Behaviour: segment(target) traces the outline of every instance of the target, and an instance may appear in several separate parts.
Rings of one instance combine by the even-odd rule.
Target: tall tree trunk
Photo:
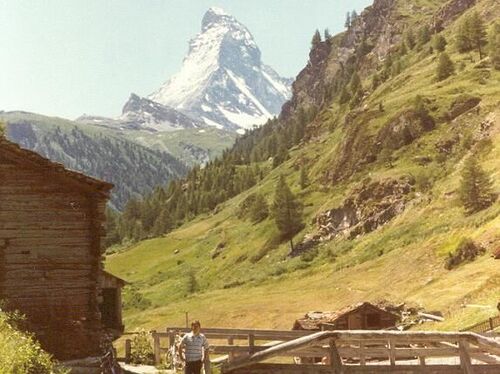
[[[293,252],[294,251],[293,238],[291,238],[290,241],[291,252]]]

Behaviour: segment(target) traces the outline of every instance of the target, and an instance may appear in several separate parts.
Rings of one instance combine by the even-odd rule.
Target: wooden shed
[[[101,291],[99,308],[101,313],[101,320],[104,327],[109,330],[114,337],[119,337],[124,330],[124,326],[122,322],[122,307],[121,290],[128,282],[105,271],[102,274],[100,285],[100,291]]]
[[[35,333],[43,348],[59,359],[75,359],[100,354],[103,332],[99,307],[100,281],[102,274],[102,259],[101,238],[104,233],[105,208],[112,185],[66,169],[61,165],[50,161],[33,152],[23,149],[0,136],[0,299],[5,300],[8,308],[19,310],[27,316],[27,327]]]
[[[306,314],[304,318],[296,320],[293,327],[294,330],[308,330],[312,331],[325,330],[377,330],[395,327],[398,320],[399,316],[383,309],[373,304],[366,302],[352,305],[338,311],[332,312],[313,312]]]

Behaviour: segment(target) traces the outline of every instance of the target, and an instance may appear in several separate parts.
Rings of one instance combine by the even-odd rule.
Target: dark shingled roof
[[[88,187],[97,192],[107,195],[114,186],[113,184],[93,178],[79,172],[65,168],[62,164],[52,161],[30,150],[25,149],[14,143],[9,141],[4,137],[0,135],[0,147],[1,151],[0,155],[5,155],[8,159],[8,153],[21,158],[40,168],[42,170],[44,169],[53,172],[54,174],[63,178],[68,178]]]

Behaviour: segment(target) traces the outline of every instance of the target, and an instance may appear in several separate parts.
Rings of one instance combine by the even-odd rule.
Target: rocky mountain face
[[[210,8],[203,18],[201,32],[190,41],[188,53],[183,62],[182,69],[147,98],[155,102],[172,107],[211,126],[242,132],[244,130],[263,123],[280,112],[282,104],[290,97],[290,80],[282,78],[270,67],[264,64],[261,59],[261,53],[249,30],[232,16],[217,8]]]

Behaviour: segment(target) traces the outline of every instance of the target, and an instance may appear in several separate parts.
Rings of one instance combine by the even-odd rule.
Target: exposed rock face
[[[191,118],[171,107],[163,105],[148,99],[144,98],[132,93],[129,99],[122,109],[121,125],[128,128],[147,129],[154,131],[160,131],[193,128],[201,128],[207,126],[202,122]]]
[[[376,60],[385,58],[391,47],[398,41],[400,32],[393,23],[389,22],[396,0],[375,0],[372,6],[367,7],[358,17],[351,27],[337,39],[333,39],[319,43],[311,49],[307,66],[300,72],[292,86],[293,97],[283,106],[280,118],[286,121],[291,118],[299,107],[320,107],[329,97],[325,98],[334,81],[339,78],[348,59],[353,57],[357,45],[365,38],[375,46],[371,58]]]
[[[429,116],[425,114],[420,114],[413,110],[407,110],[399,114],[385,125],[379,133],[377,139],[377,143],[382,145],[385,148],[397,149],[412,143],[416,139],[421,136],[424,132],[431,131],[435,126],[434,120]]]
[[[390,179],[374,182],[367,182],[353,191],[340,207],[321,213],[316,217],[317,233],[306,237],[302,243],[298,244],[291,255],[295,256],[323,241],[330,240],[338,236],[344,236],[351,239],[370,232],[385,224],[399,214],[403,212],[410,198],[409,194],[413,191],[414,180],[408,177],[398,179]]]
[[[452,103],[448,112],[448,120],[452,120],[456,118],[462,114],[477,106],[481,102],[481,98],[468,95],[461,95]]]
[[[431,26],[432,29],[438,32],[440,31],[449,24],[459,15],[469,8],[475,4],[476,0],[452,0],[443,5],[438,11],[433,18]]]

